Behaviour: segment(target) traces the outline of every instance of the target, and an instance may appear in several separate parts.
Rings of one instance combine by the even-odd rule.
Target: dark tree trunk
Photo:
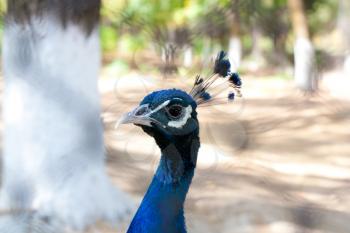
[[[15,21],[18,23],[26,23],[30,22],[31,18],[36,17],[42,17],[45,15],[49,14],[53,15],[59,19],[64,27],[70,22],[73,22],[83,27],[85,31],[90,33],[97,25],[99,20],[99,11],[101,4],[101,0],[8,0],[8,11],[7,18]]]
[[[166,78],[168,74],[169,75],[177,72],[176,58],[177,48],[174,44],[170,43],[166,43],[163,49],[163,57],[164,65],[162,69],[164,75]]]

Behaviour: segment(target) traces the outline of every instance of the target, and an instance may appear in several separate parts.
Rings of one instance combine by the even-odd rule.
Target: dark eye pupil
[[[173,106],[171,106],[168,111],[171,116],[173,117],[177,117],[181,115],[182,111],[182,107],[177,105]]]

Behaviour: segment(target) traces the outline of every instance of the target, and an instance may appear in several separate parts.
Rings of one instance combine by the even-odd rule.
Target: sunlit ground
[[[186,216],[189,232],[196,233],[218,232],[223,233],[265,232],[274,233],[305,232],[327,232],[346,233],[350,232],[350,198],[348,194],[350,190],[350,130],[350,95],[345,89],[349,86],[341,71],[324,73],[320,92],[312,97],[307,97],[294,89],[292,80],[278,78],[244,77],[244,98],[231,105],[199,108],[199,117],[201,124],[201,140],[202,144],[198,161],[198,168],[186,202]],[[106,127],[106,149],[108,153],[108,169],[115,182],[134,197],[136,205],[140,202],[151,179],[159,158],[159,152],[153,140],[135,126],[126,125],[114,130],[115,120],[124,112],[132,109],[149,91],[166,87],[186,87],[186,80],[177,81],[142,75],[136,72],[131,72],[125,76],[120,76],[117,80],[105,73],[100,82],[100,88],[103,93],[104,120]]]

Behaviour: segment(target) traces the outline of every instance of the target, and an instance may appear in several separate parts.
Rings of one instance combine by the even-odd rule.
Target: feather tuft
[[[230,102],[234,100],[236,96],[241,97],[242,96],[240,91],[242,83],[241,79],[237,73],[232,73],[230,69],[231,65],[229,61],[226,57],[226,53],[224,51],[220,51],[217,56],[214,63],[213,73],[208,78],[204,78],[197,74],[194,85],[189,93],[193,98],[196,102],[198,106],[199,105],[210,102],[210,105],[216,104],[218,101],[222,103],[222,98],[218,96],[227,90],[231,90],[224,98],[225,100]]]
[[[211,99],[211,95],[207,92],[203,92],[200,97],[205,101],[207,101]]]
[[[230,62],[226,57],[226,53],[223,51],[221,51],[217,56],[216,60],[215,61],[214,70],[214,74],[218,74],[223,77],[225,77],[229,74],[231,66]]]
[[[231,91],[228,95],[228,100],[233,101],[235,97],[235,93]]]
[[[230,81],[233,85],[238,86],[240,87],[242,84],[242,82],[238,74],[236,73],[232,73],[229,78],[229,83]]]

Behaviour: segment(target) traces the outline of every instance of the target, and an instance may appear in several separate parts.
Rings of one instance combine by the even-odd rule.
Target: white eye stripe
[[[171,121],[168,122],[168,126],[177,128],[181,128],[186,124],[188,119],[191,118],[192,109],[191,105],[190,105],[185,108],[184,109],[184,113],[182,117],[180,119]]]
[[[159,111],[161,109],[168,105],[170,102],[170,100],[168,100],[166,101],[161,104],[156,108],[147,114],[148,116],[154,113]]]
[[[165,107],[172,101],[168,100],[164,102],[157,107],[153,110],[146,115],[151,115],[151,114],[156,112]],[[177,100],[184,101],[180,98],[178,98],[176,97],[171,100]]]

